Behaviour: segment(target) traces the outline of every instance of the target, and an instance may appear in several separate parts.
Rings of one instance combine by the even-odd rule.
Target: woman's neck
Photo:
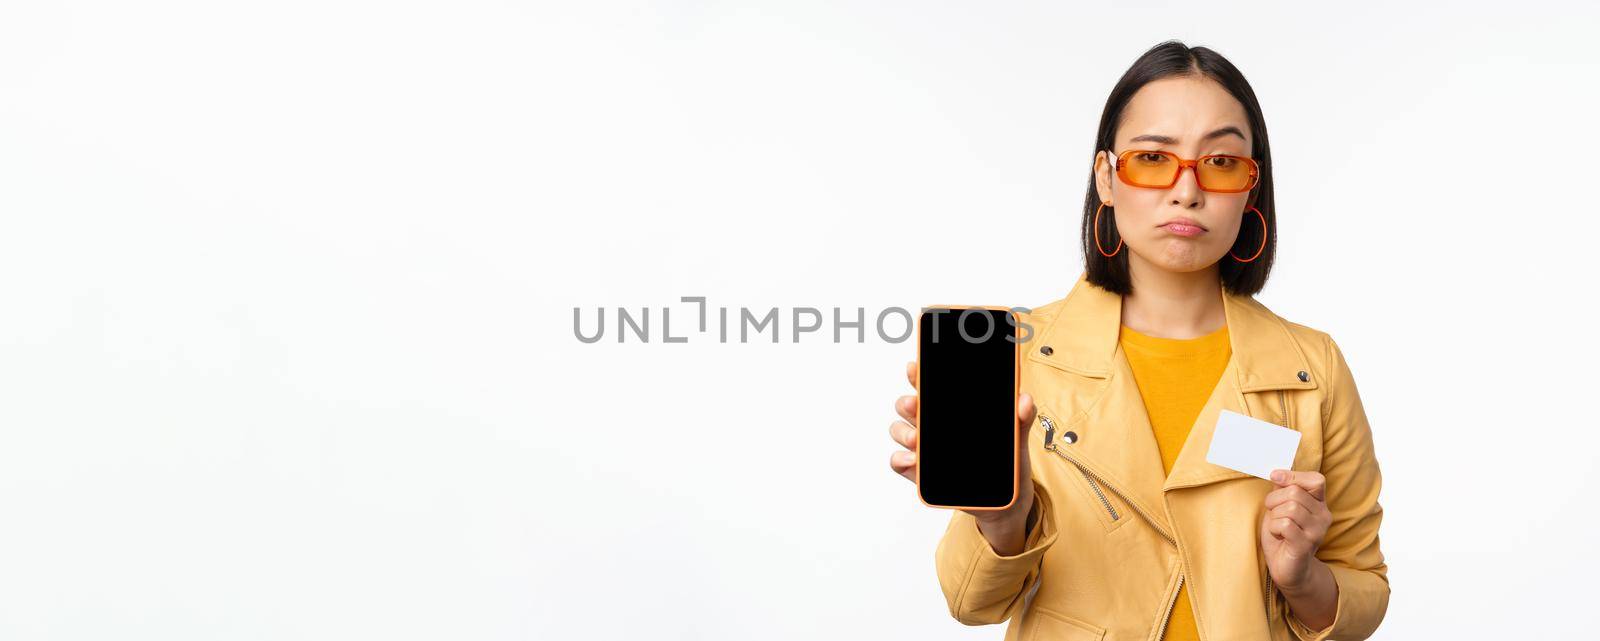
[[[1130,265],[1130,276],[1133,286],[1133,294],[1123,297],[1121,323],[1136,331],[1151,336],[1181,339],[1194,338],[1212,333],[1226,325],[1219,268],[1214,264],[1205,269],[1189,272],[1172,272],[1134,259]]]

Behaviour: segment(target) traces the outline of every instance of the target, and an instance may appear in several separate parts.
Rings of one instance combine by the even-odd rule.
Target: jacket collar
[[[1222,293],[1233,355],[1196,420],[1170,473],[1164,473],[1149,419],[1126,356],[1119,348],[1122,297],[1091,285],[1082,274],[1052,320],[1030,344],[1030,360],[1100,381],[1084,407],[1049,406],[1055,399],[1044,401],[1065,427],[1076,431],[1076,443],[1059,446],[1057,451],[1107,482],[1170,538],[1174,538],[1164,499],[1166,491],[1254,477],[1205,461],[1217,418],[1224,409],[1274,422],[1284,421],[1278,401],[1253,392],[1317,388],[1318,381],[1310,376],[1307,359],[1284,321],[1251,297]],[[1300,380],[1301,371],[1308,372],[1307,380]]]
[[[1081,273],[1050,325],[1042,331],[1035,345],[1052,347],[1047,355],[1036,348],[1030,351],[1030,359],[1086,376],[1106,379],[1112,372],[1120,334],[1122,296],[1089,284],[1086,273]],[[1253,392],[1277,389],[1316,389],[1317,380],[1300,380],[1300,373],[1310,371],[1306,358],[1284,321],[1252,297],[1233,294],[1223,289],[1224,309],[1236,371],[1236,382],[1240,392]]]

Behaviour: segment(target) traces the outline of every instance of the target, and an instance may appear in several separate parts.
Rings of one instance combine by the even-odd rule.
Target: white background
[[[707,296],[712,307],[908,307],[937,302],[1038,306],[1063,296],[1081,268],[1075,239],[1098,116],[1113,82],[1143,50],[1170,36],[1219,49],[1248,75],[1266,112],[1275,161],[1281,258],[1260,301],[1339,340],[1360,384],[1385,474],[1383,543],[1395,592],[1379,638],[1572,638],[1593,612],[1600,424],[1593,415],[1595,346],[1597,15],[1593,3],[1434,7],[1204,3],[677,3],[319,2],[4,3],[0,24],[0,639],[999,639],[1002,627],[968,628],[949,618],[933,572],[933,551],[950,513],[921,506],[911,484],[888,471],[889,425],[912,343],[833,344],[827,330],[777,344],[722,344],[695,331],[681,296]],[[652,343],[578,342],[572,309],[652,307]],[[663,305],[688,344],[659,342]]]

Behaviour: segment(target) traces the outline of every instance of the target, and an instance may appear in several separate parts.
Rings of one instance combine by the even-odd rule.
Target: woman
[[[1005,639],[1359,639],[1371,636],[1386,611],[1389,587],[1378,539],[1380,474],[1361,400],[1340,348],[1326,333],[1281,319],[1251,297],[1266,283],[1275,252],[1272,168],[1264,119],[1250,85],[1231,63],[1211,50],[1168,41],[1143,54],[1114,87],[1102,115],[1080,238],[1087,266],[1065,298],[1019,316],[1035,333],[1022,347],[1022,392],[1017,409],[1021,461],[1018,501],[1007,511],[955,511],[936,553],[937,574],[953,617],[972,626],[1010,620]],[[1291,470],[1274,471],[1270,482],[1205,461],[1213,429],[1221,410],[1238,412],[1297,430],[1302,436]],[[906,450],[892,453],[891,468],[914,480],[916,397],[902,396],[890,433]]]

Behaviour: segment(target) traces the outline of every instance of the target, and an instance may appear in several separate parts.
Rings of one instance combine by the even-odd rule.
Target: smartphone
[[[940,306],[924,308],[918,322],[917,393],[918,432],[916,466],[917,487],[921,500],[929,506],[978,510],[999,510],[1011,507],[1020,492],[1016,482],[1020,459],[1015,414],[1019,384],[1019,321],[1009,308]]]

